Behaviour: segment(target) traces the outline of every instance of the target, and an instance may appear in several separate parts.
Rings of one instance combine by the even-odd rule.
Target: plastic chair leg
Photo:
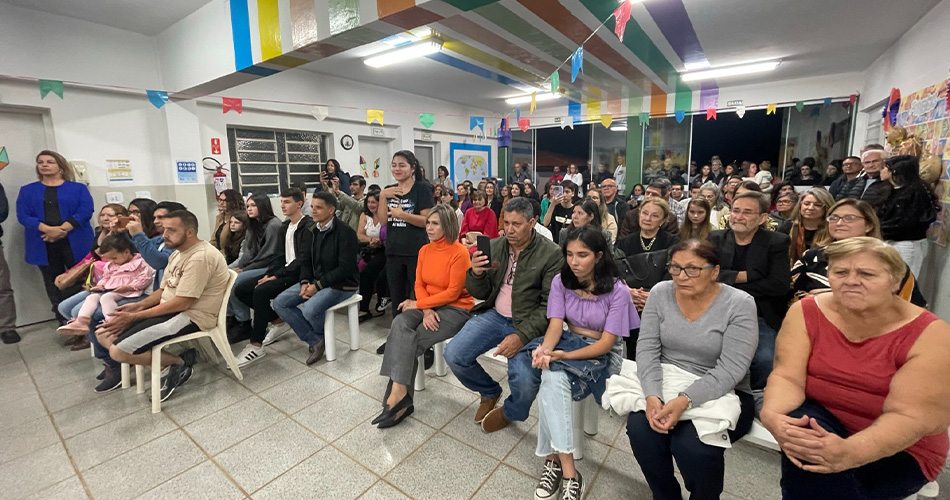
[[[349,332],[350,348],[351,351],[358,350],[360,345],[359,330],[359,317],[358,304],[354,303],[347,307]]]
[[[136,393],[140,394],[144,393],[144,366],[140,365],[135,365],[136,373]]]
[[[425,391],[425,374],[424,359],[424,355],[422,355],[417,358],[417,367],[414,385],[415,391]]]
[[[213,334],[209,337],[227,364],[231,372],[239,380],[243,380],[243,375],[231,350],[230,345],[227,340],[226,336],[218,334]]]
[[[584,421],[585,412],[583,406],[583,402],[572,402],[572,408],[573,426],[572,424],[573,439],[575,447],[573,455],[576,461],[583,460],[584,456],[584,452],[585,438],[583,430],[585,424]]]
[[[434,364],[436,375],[440,377],[446,376],[448,372],[448,368],[444,356],[444,352],[446,345],[444,341],[434,344]]]
[[[335,312],[331,311],[327,311],[325,317],[324,333],[325,339],[325,357],[328,362],[336,360],[337,356],[336,347]]]
[[[593,396],[589,396],[582,402],[584,409],[584,415],[583,428],[586,435],[593,436],[598,433],[599,421],[599,410]]]
[[[130,371],[130,364],[122,363],[120,368],[121,372],[121,386],[124,390],[131,386]]]
[[[160,381],[162,368],[161,367],[161,357],[162,351],[160,347],[152,348],[151,379],[151,393],[152,413],[157,413],[161,412],[161,385]]]
[[[215,352],[215,349],[210,337],[204,337],[197,340],[197,342],[204,358],[215,366],[218,362],[217,356]]]

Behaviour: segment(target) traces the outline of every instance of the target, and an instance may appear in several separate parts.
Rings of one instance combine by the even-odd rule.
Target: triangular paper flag
[[[581,121],[581,102],[569,101],[568,104],[568,114],[572,119],[571,124],[576,123]]]
[[[584,53],[583,46],[579,46],[572,55],[571,58],[572,69],[571,70],[571,82],[573,83],[576,79],[579,73],[583,71],[583,61]]]
[[[638,116],[640,125],[648,125],[649,119],[649,113],[647,112],[640,112]]]
[[[609,128],[612,123],[613,119],[612,115],[609,113],[605,113],[601,115],[600,119],[601,123],[605,128]]]
[[[832,97],[828,97],[824,99],[824,103],[823,104],[824,106],[828,106],[831,105],[832,101]]]
[[[369,175],[367,169],[367,163],[364,157],[362,155],[359,157],[360,163],[360,167],[362,171],[364,178],[367,178]]]
[[[63,87],[63,82],[56,80],[45,80],[41,79],[39,82],[39,87],[41,95],[41,99],[45,98],[48,93],[52,92],[57,95],[62,99],[64,94]]]
[[[857,98],[857,94],[851,94],[849,97],[849,104],[851,105],[855,104]],[[947,101],[950,102],[950,100]]]
[[[587,121],[595,121],[600,119],[601,111],[601,104],[599,100],[595,99],[588,98],[587,103]]]
[[[776,104],[770,102],[767,106],[767,115],[772,115],[776,113]]]
[[[706,115],[707,121],[710,120],[717,120],[717,109],[715,108],[708,108],[706,111]]]
[[[565,127],[570,127],[573,131],[574,127],[574,122],[573,117],[569,116],[566,116],[561,118],[561,122],[560,123],[562,131]]]
[[[685,117],[685,112],[683,111],[675,111],[674,115],[677,122],[678,123],[682,123]]]
[[[151,90],[147,90],[147,96],[150,103],[153,104],[156,108],[160,109],[166,104],[168,100],[168,96],[167,92]]]
[[[530,125],[530,118],[526,117],[525,117],[518,119],[518,124],[519,128],[522,132],[526,132],[529,129]]]
[[[484,125],[484,117],[479,117],[471,116],[470,119],[470,131],[477,127],[481,129],[484,134],[484,130],[485,132]]]
[[[537,92],[532,92],[531,97],[530,107],[529,114],[533,114],[536,108],[536,100]]]
[[[313,106],[311,110],[311,114],[315,117],[314,118],[321,122],[325,120],[329,116],[329,111],[328,107],[324,106]]]
[[[367,123],[371,124],[375,121],[379,123],[380,125],[384,125],[384,111],[377,109],[367,109]]]
[[[746,110],[746,109],[744,105],[740,105],[736,107],[736,113],[737,115],[740,119],[744,117]]]
[[[516,107],[516,123],[521,117],[521,111],[519,106],[517,109]]]
[[[550,86],[552,94],[557,94],[559,87],[559,75],[557,70],[550,76]]]
[[[233,109],[235,111],[239,114],[242,114],[243,108],[243,104],[242,99],[236,98],[231,98],[224,97],[222,100],[222,112],[226,113]]]
[[[802,101],[797,101],[795,104],[795,108],[800,112],[802,111],[804,106],[804,102]]]
[[[2,169],[9,164],[9,159],[8,154],[5,148],[6,147],[0,147],[0,169]]]
[[[427,129],[431,128],[434,123],[434,114],[430,113],[420,113],[420,123]]]
[[[614,12],[615,24],[614,31],[621,42],[623,42],[625,27],[631,16],[631,2],[623,1],[619,7]]]

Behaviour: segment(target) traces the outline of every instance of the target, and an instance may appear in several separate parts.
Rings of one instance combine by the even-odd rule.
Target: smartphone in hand
[[[558,197],[563,196],[564,192],[563,186],[554,186],[554,195]]]
[[[128,223],[132,218],[128,216],[123,216],[119,215],[113,229],[122,230],[126,229]]]
[[[485,235],[478,235],[477,240],[476,247],[478,251],[488,258],[490,263],[492,259],[491,256],[491,252],[490,243],[491,239]]]

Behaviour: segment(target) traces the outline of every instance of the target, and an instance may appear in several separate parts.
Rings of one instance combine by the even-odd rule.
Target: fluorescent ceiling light
[[[531,103],[531,94],[519,96],[506,99],[505,103],[512,105]],[[552,94],[549,92],[538,92],[535,98],[536,102],[551,100],[559,98],[560,96],[556,94]]]
[[[781,62],[780,60],[716,68],[707,70],[682,73],[682,81],[693,81],[724,77],[762,72],[776,69]]]
[[[440,51],[442,47],[442,40],[434,39],[428,39],[422,41],[407,45],[364,59],[364,64],[375,68],[379,68],[432,54]]]
[[[608,129],[611,131],[618,132],[624,132],[628,130],[627,126],[625,125],[618,126],[614,125],[616,126],[612,126]]]
[[[685,69],[688,71],[692,71],[709,68],[710,64],[707,59],[702,59],[704,60],[688,62],[684,63]]]

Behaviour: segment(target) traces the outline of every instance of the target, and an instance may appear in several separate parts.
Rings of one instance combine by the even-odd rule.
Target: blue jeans
[[[322,289],[309,299],[303,299],[300,295],[301,284],[296,284],[279,294],[273,301],[273,309],[294,331],[300,339],[312,347],[322,341],[324,337],[324,318],[327,310],[354,295],[355,290],[340,290],[329,288]],[[303,308],[298,308],[299,304],[303,304]]]
[[[89,332],[86,337],[90,342],[96,358],[113,368],[118,368],[120,365],[109,357],[108,350],[99,343],[94,333],[97,326],[104,318],[101,307],[98,306],[91,319]],[[60,302],[58,309],[59,313],[66,318],[76,318],[83,302],[90,292],[82,291]],[[144,293],[142,296],[123,299],[116,303],[120,305],[135,302],[142,300],[149,295]]]
[[[483,397],[494,397],[500,395],[502,391],[501,386],[489,376],[477,361],[478,356],[494,348],[507,336],[515,331],[512,321],[500,315],[494,308],[469,320],[447,346],[445,352],[445,360],[461,383],[470,390],[477,392]],[[528,416],[530,408],[537,394],[541,380],[540,373],[530,367],[530,362],[526,368],[512,359],[508,364],[508,375],[511,394],[504,402],[504,414],[511,421],[524,421]]]
[[[758,319],[758,344],[751,363],[750,372],[750,381],[752,390],[760,390],[765,388],[767,380],[772,370],[775,351],[775,343],[777,332],[767,324],[765,320],[760,316]]]
[[[238,299],[234,292],[240,284],[252,280],[257,281],[266,273],[266,269],[253,269],[238,273],[228,301],[227,311],[227,315],[235,317],[236,321],[243,322],[250,321],[251,317],[249,305],[245,304]]]
[[[68,319],[76,318],[80,308],[85,299],[89,295],[88,291],[83,290],[60,302],[57,307],[59,314]],[[97,313],[100,313],[100,320],[101,318],[101,310],[97,308]]]

